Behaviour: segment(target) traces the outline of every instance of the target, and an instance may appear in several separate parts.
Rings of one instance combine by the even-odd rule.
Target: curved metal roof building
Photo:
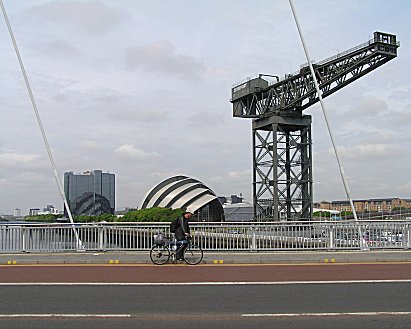
[[[178,175],[166,179],[155,186],[147,193],[142,202],[140,209],[156,207],[172,208],[173,209],[179,208],[184,209],[189,207],[194,213],[193,220],[204,221],[224,221],[224,213],[223,208],[215,193],[203,183],[195,179],[182,175]]]

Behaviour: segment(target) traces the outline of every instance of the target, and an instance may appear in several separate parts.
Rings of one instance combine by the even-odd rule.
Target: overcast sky
[[[202,181],[218,195],[243,194],[247,201],[251,201],[252,152],[250,119],[233,118],[230,97],[232,84],[260,73],[279,75],[295,72],[306,61],[288,0],[226,0],[212,1],[166,0],[158,1],[128,0],[73,1],[29,0],[21,1],[3,0],[26,68],[60,176],[67,171],[81,172],[97,169],[116,174],[116,209],[138,206],[145,193],[156,184],[172,175],[183,174]],[[411,2],[404,0],[294,0],[312,59],[319,61],[367,41],[376,30],[396,34],[401,44],[397,58],[324,100],[326,106],[353,198],[411,197],[410,151],[411,93]],[[25,215],[29,208],[42,208],[51,203],[62,210],[62,203],[48,158],[2,15],[0,21],[0,213],[9,214],[19,207]],[[305,112],[313,116],[313,155],[314,201],[345,199],[345,194],[320,107],[316,104]]]

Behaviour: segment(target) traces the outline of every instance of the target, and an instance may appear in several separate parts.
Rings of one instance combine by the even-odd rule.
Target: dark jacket
[[[186,240],[186,238],[185,233],[186,233],[190,234],[190,230],[189,226],[188,219],[183,216],[182,216],[180,217],[179,218],[178,225],[176,230],[175,235],[176,240],[180,241],[182,240]]]

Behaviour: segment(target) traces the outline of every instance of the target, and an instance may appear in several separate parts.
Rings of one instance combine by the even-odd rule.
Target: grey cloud
[[[219,126],[223,126],[223,125],[225,117],[224,111],[219,114],[215,114],[207,112],[203,112],[197,113],[190,116],[189,116],[188,120],[188,124],[191,126],[195,126],[204,128],[205,127],[209,128],[210,126],[214,127]]]
[[[126,144],[118,147],[114,152],[117,158],[124,161],[147,161],[159,158],[159,154],[155,152],[147,152],[131,144]]]
[[[63,40],[55,40],[51,42],[49,42],[46,46],[46,52],[49,56],[56,57],[61,57],[72,58],[79,55],[80,51],[75,47],[69,43]]]
[[[79,27],[88,32],[95,34],[104,33],[111,30],[115,26],[119,24],[124,14],[119,11],[104,4],[98,1],[88,1],[84,2],[72,1],[54,1],[34,6],[27,10],[26,13],[29,17],[35,17],[36,20],[45,20],[53,22],[63,23],[75,27]]]
[[[84,140],[79,143],[78,146],[86,150],[97,150],[102,148],[102,147],[99,142],[88,140]]]
[[[0,168],[5,169],[5,168],[12,169],[32,169],[42,167],[44,167],[44,163],[42,158],[37,154],[30,154],[20,153],[13,151],[7,151],[0,154]]]
[[[407,127],[407,129],[410,125],[411,119],[411,104],[409,104],[403,108],[402,111],[392,113],[391,116],[391,120],[393,124],[394,125],[398,127]]]
[[[252,173],[251,169],[247,169],[243,170],[227,171],[223,172],[221,176],[209,175],[205,178],[206,183],[219,195],[231,195],[234,193],[238,194],[242,194],[246,201],[251,201],[251,191],[252,187],[251,183],[252,179]]]
[[[124,123],[125,122],[133,123],[134,124],[152,122],[161,122],[166,121],[169,117],[169,110],[162,108],[160,104],[152,104],[152,99],[148,98],[143,98],[138,95],[130,95],[122,94],[112,90],[102,89],[92,91],[89,98],[90,102],[89,107],[90,108],[101,113],[105,113],[110,119]]]
[[[363,98],[362,98],[357,105],[353,107],[351,112],[357,117],[362,116],[369,117],[373,117],[381,115],[384,115],[387,111],[388,107],[386,101],[383,100],[376,97],[372,97],[368,96]]]
[[[390,94],[388,98],[392,101],[395,102],[399,100],[408,99],[411,94],[411,88],[410,88],[407,86],[401,86],[401,87],[394,89]]]
[[[127,108],[123,107],[120,109],[110,114],[110,117],[115,120],[131,122],[132,121],[137,123],[140,122],[144,123],[151,122],[162,122],[168,120],[168,110],[164,109],[152,107],[143,108],[140,106],[133,105],[132,107],[128,106]]]
[[[177,54],[175,45],[167,40],[161,40],[142,46],[138,46],[128,49],[126,56],[126,60],[128,68],[133,69],[140,69],[149,72],[153,72],[186,78],[199,78],[201,74],[205,69],[204,65],[194,58],[186,55]]]
[[[358,161],[368,161],[374,159],[388,160],[392,157],[396,155],[403,154],[404,152],[403,148],[399,145],[384,143],[358,143],[345,147],[341,146],[337,147],[340,154],[346,159]],[[330,148],[329,153],[334,153]]]
[[[13,177],[11,181],[13,185],[28,186],[32,186],[32,184],[39,184],[44,183],[45,178],[48,175],[44,175],[40,173],[30,172],[22,172]]]
[[[366,120],[378,118],[385,115],[389,111],[387,102],[383,99],[372,96],[364,95],[356,95],[354,90],[348,90],[346,95],[333,95],[333,98],[326,99],[327,111],[330,115],[337,123],[341,121],[346,122],[357,122],[362,123]],[[373,121],[367,121],[368,124]]]
[[[251,181],[252,174],[252,170],[250,169],[245,169],[247,170],[237,171],[230,171],[227,176],[226,179],[229,181],[242,181],[240,182],[247,181]]]
[[[411,189],[411,182],[410,180],[406,180],[401,183],[403,184],[399,184],[395,187],[398,193],[402,196],[408,196]]]
[[[331,117],[330,123],[332,128],[336,131],[336,135],[343,137],[347,142],[354,138],[376,138],[380,139],[382,135],[386,138],[389,134],[391,130],[389,120],[392,112],[386,100],[377,97],[369,96],[351,97],[351,93],[348,97],[339,99],[335,98],[336,102],[329,102],[331,106],[327,106],[327,110]],[[318,118],[319,120],[313,124],[318,128],[325,129],[323,118]]]

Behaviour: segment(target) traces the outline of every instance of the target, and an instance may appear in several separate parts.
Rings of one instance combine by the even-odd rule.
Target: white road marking
[[[131,314],[0,314],[0,318],[53,318],[57,317],[66,318],[127,318],[131,317]]]
[[[0,283],[0,286],[72,286],[174,286],[178,285],[185,286],[210,285],[282,285],[289,285],[312,284],[353,284],[360,283],[358,284],[371,283],[410,283],[411,279],[405,279],[401,280],[345,280],[323,281],[290,281],[258,282],[249,282],[245,281],[231,282],[171,282],[167,283],[163,282],[158,283],[154,282],[141,283],[135,282],[126,283],[122,282],[54,282],[49,283],[45,282],[34,282],[12,283]]]
[[[242,317],[321,317],[342,316],[379,316],[383,315],[396,316],[410,316],[411,312],[340,312],[336,313],[332,312],[333,313],[286,313],[280,314],[282,313],[264,314],[242,314]]]

